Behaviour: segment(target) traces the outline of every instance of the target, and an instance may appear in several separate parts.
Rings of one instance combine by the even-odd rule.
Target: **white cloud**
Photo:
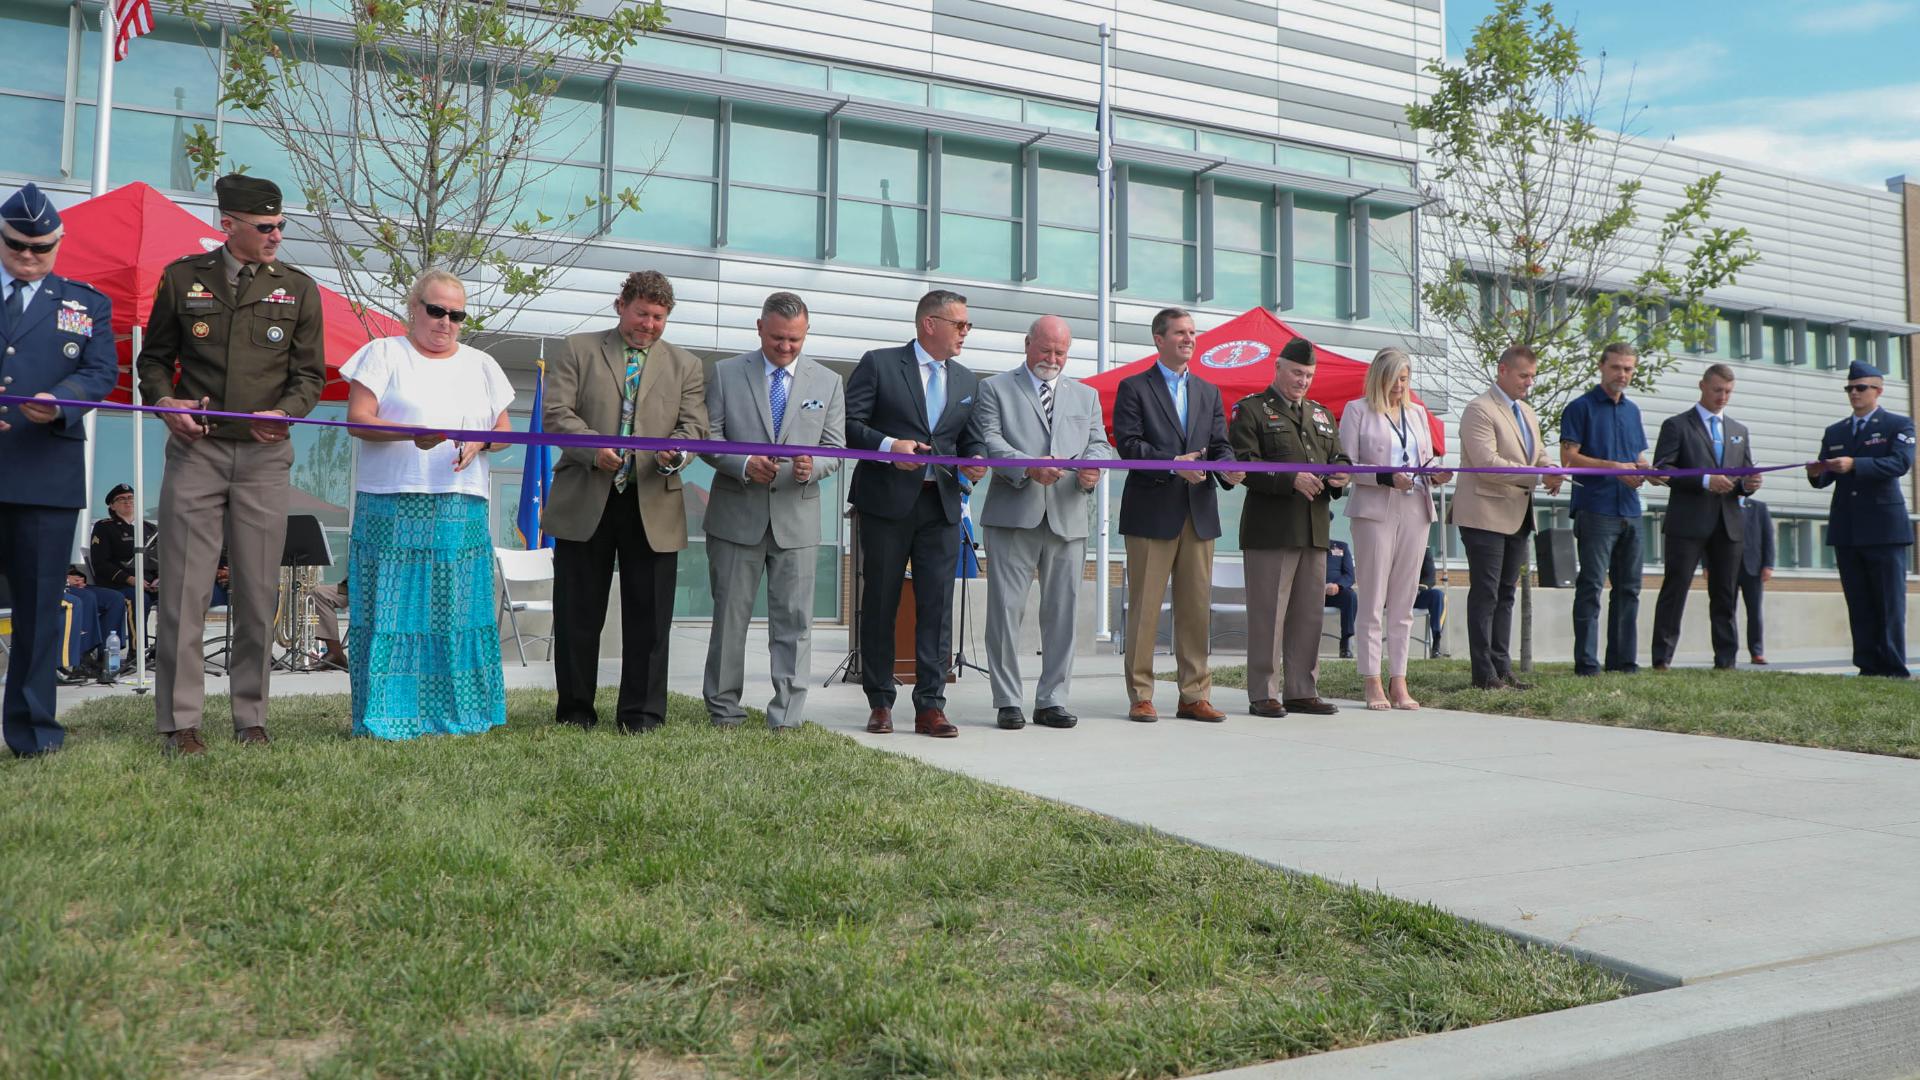
[[[1657,137],[1671,134],[1676,143],[1704,151],[1775,166],[1798,173],[1880,188],[1886,178],[1897,174],[1920,175],[1920,82],[1796,97],[1758,97],[1657,110],[1647,118],[1646,134]]]
[[[1842,34],[1870,32],[1912,18],[1920,7],[1910,0],[1858,0],[1858,2],[1824,6],[1816,5],[1806,8],[1791,21],[1800,32],[1815,34]]]

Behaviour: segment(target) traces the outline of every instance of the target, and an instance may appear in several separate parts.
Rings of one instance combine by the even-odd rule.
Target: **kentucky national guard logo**
[[[211,328],[207,322],[203,321],[196,321],[191,328],[191,332],[195,338],[205,338],[209,336]]]
[[[276,325],[268,328],[266,332],[266,336],[269,341],[277,344],[282,341],[285,335],[285,330],[281,327]]]
[[[1242,367],[1262,361],[1271,355],[1271,349],[1262,342],[1251,340],[1236,340],[1211,347],[1199,356],[1199,361],[1202,365],[1218,369],[1228,369]]]

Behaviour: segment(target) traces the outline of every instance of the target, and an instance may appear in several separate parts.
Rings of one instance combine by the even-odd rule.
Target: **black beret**
[[[220,211],[270,215],[282,212],[282,198],[280,188],[271,181],[243,174],[235,173],[222,176],[214,184]]]
[[[108,493],[105,498],[105,502],[109,505],[117,498],[123,495],[130,495],[134,494],[134,489],[129,485],[125,483],[121,483],[114,486]]]
[[[1315,366],[1314,346],[1308,339],[1297,337],[1288,341],[1280,351],[1280,358],[1303,366]]]

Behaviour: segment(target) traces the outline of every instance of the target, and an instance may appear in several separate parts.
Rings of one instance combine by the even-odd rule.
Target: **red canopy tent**
[[[105,293],[113,302],[113,329],[118,342],[122,368],[119,387],[110,400],[129,400],[132,328],[148,324],[161,270],[180,256],[216,250],[225,240],[216,230],[144,183],[135,182],[67,209],[62,215],[66,236],[57,256],[56,273],[88,283]],[[379,313],[367,312],[364,325],[351,300],[321,286],[328,380],[323,400],[346,401],[348,384],[337,377],[337,368],[373,337],[405,334],[404,324]]]
[[[1264,308],[1255,308],[1199,336],[1190,372],[1219,387],[1228,416],[1241,398],[1268,388],[1274,380],[1278,354],[1284,344],[1300,335]],[[1362,397],[1367,365],[1315,346],[1316,374],[1308,395],[1338,417],[1350,400]],[[1100,394],[1105,419],[1110,431],[1118,385],[1123,379],[1149,369],[1158,358],[1150,357],[1084,380]],[[1443,425],[1430,411],[1431,436],[1436,453],[1444,451]]]

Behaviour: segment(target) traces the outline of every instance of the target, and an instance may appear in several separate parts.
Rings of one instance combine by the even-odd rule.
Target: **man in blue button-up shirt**
[[[1602,579],[1610,579],[1605,666],[1607,671],[1636,672],[1637,608],[1642,578],[1640,487],[1646,477],[1576,476],[1571,501],[1579,566],[1573,612],[1576,675],[1596,675],[1601,669],[1597,644]],[[1599,361],[1600,384],[1565,406],[1560,427],[1562,463],[1565,467],[1634,470],[1648,467],[1648,445],[1639,407],[1625,395],[1639,361],[1631,345],[1616,341],[1605,346]]]

